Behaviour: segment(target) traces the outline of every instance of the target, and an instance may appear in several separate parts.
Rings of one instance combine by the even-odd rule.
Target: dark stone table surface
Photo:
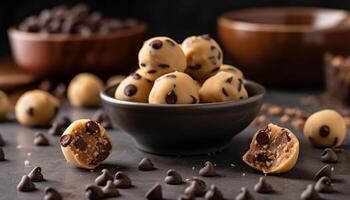
[[[58,144],[58,137],[48,135],[51,145],[46,147],[38,147],[33,144],[33,136],[36,131],[46,132],[48,129],[38,129],[21,126],[14,121],[0,123],[0,131],[7,143],[4,149],[7,160],[0,163],[0,200],[25,199],[43,199],[43,189],[47,186],[52,186],[61,192],[65,199],[85,199],[84,192],[85,185],[94,181],[101,169],[106,168],[114,173],[118,170],[123,170],[130,176],[135,187],[130,189],[119,189],[121,195],[118,199],[142,199],[145,192],[155,183],[161,183],[163,190],[163,196],[167,199],[176,199],[184,190],[187,184],[175,186],[165,184],[163,180],[168,169],[172,168],[181,173],[185,179],[198,175],[198,171],[206,160],[214,162],[219,176],[211,178],[203,178],[208,185],[213,184],[217,185],[227,199],[233,199],[243,185],[252,192],[256,199],[280,199],[291,200],[300,199],[300,194],[307,184],[314,183],[313,174],[324,165],[320,160],[321,149],[313,148],[302,136],[302,132],[294,131],[300,140],[301,147],[299,159],[294,169],[287,173],[276,175],[268,175],[268,180],[276,189],[278,193],[267,195],[253,192],[253,186],[262,174],[248,167],[240,159],[248,147],[249,139],[258,127],[250,126],[233,139],[231,147],[226,151],[212,155],[184,157],[168,157],[153,155],[141,152],[135,148],[132,138],[116,128],[109,131],[113,141],[115,148],[111,156],[106,160],[99,167],[92,171],[79,169],[71,166],[65,161]],[[347,135],[344,146],[345,151],[339,154],[340,160],[334,167],[334,178],[333,183],[338,192],[331,194],[321,194],[324,199],[350,199],[350,139]],[[30,171],[35,166],[41,166],[46,182],[36,183],[38,190],[29,193],[17,192],[16,186],[22,176]],[[290,92],[268,91],[266,102],[288,107],[298,106],[299,97],[311,94],[310,92]],[[90,118],[95,110],[73,109],[66,102],[58,115],[68,115],[73,119]],[[150,157],[154,162],[157,169],[149,172],[142,172],[137,170],[137,164],[144,157]],[[283,125],[278,122],[278,117],[268,116],[268,121]],[[25,161],[29,161],[30,166],[25,166]],[[319,108],[308,108],[312,111]],[[293,130],[288,124],[283,124]]]

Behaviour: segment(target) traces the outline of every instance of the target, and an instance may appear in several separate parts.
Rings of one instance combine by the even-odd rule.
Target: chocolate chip
[[[254,200],[254,198],[250,192],[246,187],[242,187],[240,191],[236,197],[235,196],[235,200]]]
[[[6,143],[1,134],[0,132],[0,147],[3,146],[7,145],[6,144]]]
[[[103,109],[98,109],[100,110],[97,110],[94,114],[91,119],[94,121],[98,122],[100,125],[106,129],[110,129],[113,128],[112,122],[111,121],[109,117],[104,111]]]
[[[233,79],[233,76],[232,76],[228,78],[227,78],[225,82],[227,83],[231,83]]]
[[[174,74],[170,74],[165,76],[168,78],[173,78],[174,79],[178,77]]]
[[[77,140],[76,140],[74,144],[76,148],[80,150],[81,151],[85,151],[87,147],[87,145],[85,141],[80,137],[79,136]]]
[[[216,187],[218,186],[212,185],[211,185],[209,190],[206,192],[205,197],[206,200],[222,200],[224,199],[223,196],[222,192]]]
[[[165,99],[166,103],[169,104],[176,104],[177,100],[177,96],[173,88],[171,91],[166,94]]]
[[[195,64],[197,65],[192,65],[188,66],[189,69],[194,70],[199,70],[201,68],[201,64]]]
[[[321,157],[321,161],[327,163],[337,163],[338,161],[338,157],[336,153],[334,152],[332,148],[326,148],[323,152]]]
[[[229,95],[224,87],[223,89],[222,87],[222,93],[226,96],[228,97]]]
[[[238,80],[239,82],[238,87],[238,91],[239,93],[242,89],[243,82],[242,79],[239,78]]]
[[[44,200],[62,200],[63,198],[61,194],[55,189],[51,187],[46,187],[44,190],[44,195],[45,193]]]
[[[318,180],[322,177],[325,176],[331,178],[332,174],[332,168],[331,166],[327,164],[328,165],[323,166],[315,175],[316,180]]]
[[[205,35],[201,35],[200,37],[206,40],[210,40],[211,38],[209,34],[203,34]]]
[[[198,102],[197,98],[191,95],[189,96],[193,99],[192,100],[191,104],[196,104]]]
[[[196,177],[194,177],[189,181],[191,182],[190,186],[189,186],[186,188],[184,193],[188,195],[195,196],[204,196],[206,192],[207,188],[207,187],[206,183],[202,180]]]
[[[52,125],[48,131],[49,134],[52,135],[57,136],[61,136],[65,129],[65,127],[61,124],[59,122],[55,121]]]
[[[117,188],[128,188],[132,187],[132,183],[130,178],[123,172],[122,171],[118,171],[115,175],[115,180],[114,182]]]
[[[167,174],[164,180],[165,182],[165,183],[174,185],[181,184],[183,181],[181,175],[173,169],[169,169],[167,172]]]
[[[153,74],[157,72],[157,70],[153,69],[150,70],[146,72],[149,74]]]
[[[139,64],[142,66],[140,67],[146,67],[146,64],[144,63]]]
[[[268,156],[264,153],[258,153],[254,159],[254,162],[260,162],[264,163],[269,160]]]
[[[269,136],[266,132],[265,130],[260,130],[257,135],[256,138],[257,143],[260,145],[264,145],[269,144]]]
[[[302,192],[300,197],[301,197],[302,200],[321,200],[319,193],[315,190],[313,185],[312,184],[308,184],[310,185],[307,185],[306,189]]]
[[[319,132],[320,136],[323,137],[327,137],[330,133],[330,127],[326,125],[324,125],[320,127]]]
[[[220,67],[215,67],[212,71],[211,69],[211,73],[215,73],[215,72],[219,71]]]
[[[161,40],[155,39],[157,40],[153,40],[150,44],[150,46],[154,49],[159,49],[163,46],[163,42]]]
[[[137,73],[133,73],[132,76],[133,79],[136,80],[140,80],[142,77]]]
[[[168,39],[164,40],[173,46],[175,46],[175,43],[172,41]]]
[[[101,186],[105,186],[108,180],[109,180],[113,181],[114,179],[113,175],[109,172],[110,171],[106,169],[102,169],[101,172],[101,174],[96,178],[94,182],[98,185]]]
[[[33,168],[31,172],[28,175],[28,176],[31,180],[33,182],[40,182],[44,181],[44,178],[41,172],[41,170],[42,172],[41,167],[37,167]]]
[[[206,161],[204,165],[204,167],[199,170],[199,175],[206,177],[211,177],[216,176],[216,172],[214,168],[214,166],[210,161]]]
[[[65,147],[69,145],[71,143],[72,139],[70,135],[63,135],[62,137],[61,135],[60,142],[61,146]]]
[[[180,195],[177,199],[178,200],[195,200],[195,196],[190,195],[186,194],[184,194]]]
[[[28,115],[32,117],[34,116],[34,108],[33,107],[29,107],[26,112],[27,112]]]
[[[43,133],[39,132],[37,132],[34,137],[33,143],[38,146],[48,146],[49,144],[49,142],[47,138]]]
[[[59,125],[63,127],[67,127],[72,123],[71,119],[67,116],[63,116],[59,118],[55,121],[59,124]]]
[[[154,165],[150,159],[148,158],[143,158],[138,165],[138,169],[142,171],[149,171],[154,170]]]
[[[210,46],[210,50],[215,50],[217,48],[214,46]]]
[[[130,84],[126,86],[125,86],[124,90],[124,94],[127,96],[132,96],[136,94],[138,89],[137,88],[135,85],[131,84]]]
[[[209,56],[208,59],[210,60],[214,60],[215,62],[215,56]]]
[[[36,188],[34,184],[31,180],[27,175],[24,175],[21,180],[18,184],[17,186],[17,190],[23,192],[28,192],[36,190]]]
[[[96,122],[89,120],[91,121],[88,121],[85,125],[86,132],[89,133],[93,134],[98,133],[100,132],[100,128],[98,124]]]
[[[91,184],[87,184],[89,185],[86,185],[85,190],[85,197],[86,195],[87,199],[92,200],[99,200],[104,198],[104,194],[102,190],[99,186]]]
[[[1,146],[0,148],[0,161],[5,161],[5,154]]]
[[[106,184],[102,189],[105,198],[114,197],[116,197],[120,195],[120,194],[112,180],[108,180]]]
[[[162,193],[162,189],[160,184],[158,183],[157,183],[146,192],[145,197],[146,198],[150,200],[162,200],[163,198]]]
[[[170,65],[166,64],[159,64],[158,67],[163,68],[170,68]]]
[[[94,160],[92,160],[91,164],[92,164],[94,165],[99,163],[106,159],[109,155],[111,153],[107,152],[102,152],[98,153]]]
[[[217,59],[220,60],[222,55],[221,52],[218,52],[218,54]]]
[[[272,186],[272,185],[267,182],[265,177],[260,177],[260,178],[257,184],[255,184],[254,189],[255,192],[262,193],[274,193],[275,191]]]
[[[322,193],[331,193],[335,191],[331,183],[331,179],[327,177],[321,177],[317,182],[315,185],[315,190]]]

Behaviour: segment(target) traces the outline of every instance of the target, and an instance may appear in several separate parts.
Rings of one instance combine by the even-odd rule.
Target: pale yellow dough
[[[10,102],[8,97],[5,92],[4,92],[0,90],[0,121],[5,119],[6,118],[8,113],[10,112]]]
[[[244,75],[243,75],[242,71],[235,67],[231,65],[226,64],[222,64],[219,70],[219,71],[223,71],[231,73],[234,75],[238,78],[244,79]]]
[[[116,75],[112,76],[107,80],[106,85],[107,86],[117,85],[121,83],[126,77],[127,76],[121,75]]]

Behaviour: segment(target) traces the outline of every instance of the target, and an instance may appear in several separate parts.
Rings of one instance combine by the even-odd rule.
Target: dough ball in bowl
[[[10,111],[10,102],[8,97],[5,92],[4,92],[0,90],[0,121],[5,119],[7,115]]]
[[[244,75],[243,75],[242,71],[235,67],[231,65],[226,64],[222,64],[219,70],[219,71],[223,71],[231,73],[237,77],[243,79],[244,79]]]

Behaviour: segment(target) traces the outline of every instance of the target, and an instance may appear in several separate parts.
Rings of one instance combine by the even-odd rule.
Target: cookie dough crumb
[[[289,122],[290,118],[289,116],[285,114],[285,115],[282,116],[279,120],[280,122],[285,123]]]
[[[269,115],[278,115],[282,114],[283,110],[282,107],[274,105],[270,107],[269,107],[267,112],[268,112]]]

